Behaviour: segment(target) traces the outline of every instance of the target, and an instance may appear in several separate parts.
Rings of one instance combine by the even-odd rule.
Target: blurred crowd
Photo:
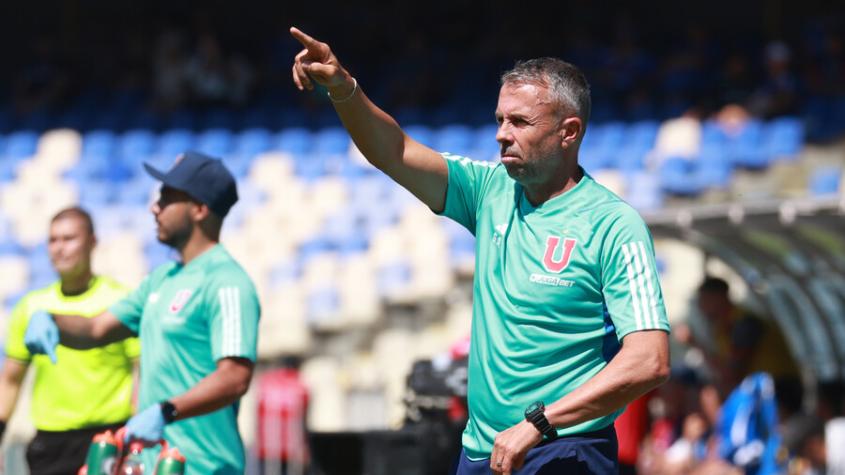
[[[547,15],[529,15],[528,11],[504,15],[504,2],[497,1],[481,12],[468,1],[405,6],[325,5],[338,14],[319,17],[294,5],[283,9],[267,5],[236,12],[211,5],[198,9],[174,6],[171,11],[153,1],[148,8],[135,7],[137,11],[103,13],[93,32],[86,27],[96,19],[70,15],[75,27],[45,28],[24,32],[31,40],[5,64],[10,89],[6,98],[15,119],[24,120],[33,113],[100,104],[108,97],[125,105],[166,113],[183,109],[269,107],[307,110],[316,97],[297,94],[291,84],[289,63],[299,48],[286,31],[294,23],[328,39],[344,39],[337,46],[370,95],[402,120],[490,121],[497,88],[495,78],[516,59],[543,55],[560,56],[584,69],[593,86],[594,121],[675,118],[690,110],[708,116],[729,104],[737,104],[758,118],[800,114],[816,121],[816,139],[826,139],[826,121],[845,113],[845,66],[841,16],[816,14],[809,8],[794,19],[784,10],[779,17],[759,15],[761,6],[737,6],[732,20],[693,15],[696,7],[670,24],[660,21],[660,12],[622,8],[609,13],[599,5],[581,5],[575,12],[553,5]],[[671,8],[658,2],[652,8]]]
[[[620,458],[632,473],[665,474],[752,474],[785,473],[803,475],[837,473],[836,461],[841,459],[845,410],[845,385],[840,381],[821,381],[808,384],[791,353],[787,340],[772,320],[752,312],[731,300],[727,281],[709,276],[699,287],[696,300],[696,313],[702,319],[674,326],[673,331],[676,347],[673,375],[668,383],[630,406],[617,425],[620,435]]]

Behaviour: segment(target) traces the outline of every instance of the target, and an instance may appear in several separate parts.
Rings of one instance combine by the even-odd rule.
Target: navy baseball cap
[[[225,217],[238,198],[236,182],[233,176],[220,159],[213,158],[198,152],[188,151],[178,156],[173,166],[167,172],[163,172],[144,162],[144,168],[149,174],[167,186],[186,193],[198,201],[206,205],[221,218]]]

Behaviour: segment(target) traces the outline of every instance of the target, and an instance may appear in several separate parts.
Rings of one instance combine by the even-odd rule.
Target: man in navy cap
[[[150,208],[156,220],[158,240],[179,252],[181,260],[160,265],[127,297],[99,316],[91,318],[67,315],[33,315],[24,340],[32,353],[52,352],[57,344],[80,349],[100,346],[135,335],[140,336],[142,350],[138,413],[127,422],[127,439],[140,440],[151,446],[164,438],[187,457],[186,474],[242,474],[244,470],[244,450],[236,422],[239,398],[248,390],[256,357],[257,331],[260,309],[254,285],[246,273],[218,242],[224,217],[238,199],[235,180],[220,161],[195,152],[188,152],[179,157],[169,172],[162,172],[145,163],[146,170],[162,183],[160,198]],[[154,467],[157,451],[145,450],[144,461],[149,471]]]

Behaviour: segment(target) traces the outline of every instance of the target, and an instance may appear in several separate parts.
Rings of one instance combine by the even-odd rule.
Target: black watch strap
[[[538,401],[530,406],[526,411],[526,420],[532,424],[544,437],[550,440],[555,440],[558,436],[557,431],[549,422],[544,413],[545,408],[542,402]]]
[[[178,416],[178,412],[175,407],[174,404],[169,401],[164,401],[160,403],[162,416],[166,424],[169,424],[175,420]]]

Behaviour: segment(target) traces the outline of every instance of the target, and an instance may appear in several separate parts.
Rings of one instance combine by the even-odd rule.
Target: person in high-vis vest
[[[80,207],[63,209],[51,219],[47,252],[60,279],[46,287],[28,292],[15,306],[10,317],[6,347],[6,357],[0,375],[0,435],[3,432],[17,402],[26,372],[31,367],[35,370],[31,407],[31,417],[37,431],[26,452],[30,473],[34,475],[74,474],[84,462],[86,450],[94,434],[123,425],[132,414],[133,370],[140,352],[139,341],[133,337],[98,348],[80,351],[59,345],[50,355],[32,355],[25,346],[24,334],[31,316],[38,311],[73,314],[88,318],[99,314],[128,293],[128,289],[109,277],[94,274],[91,265],[92,253],[97,242],[91,215]]]
[[[142,351],[138,405],[140,411],[127,422],[126,438],[155,445],[163,438],[187,458],[185,475],[242,475],[245,467],[244,447],[237,426],[238,402],[248,389],[256,360],[258,324],[260,308],[256,290],[250,278],[219,242],[223,219],[237,200],[236,181],[221,161],[195,152],[187,152],[178,158],[170,170],[162,172],[146,164],[147,171],[162,183],[160,197],[150,208],[156,220],[158,240],[180,252],[180,261],[166,263],[153,270],[133,292],[93,319],[81,319],[72,315],[42,313],[33,317],[27,330],[26,342],[32,352],[49,353],[58,343],[77,348],[96,347],[136,335],[140,337]],[[158,449],[148,449],[142,455],[146,467],[154,467]]]

